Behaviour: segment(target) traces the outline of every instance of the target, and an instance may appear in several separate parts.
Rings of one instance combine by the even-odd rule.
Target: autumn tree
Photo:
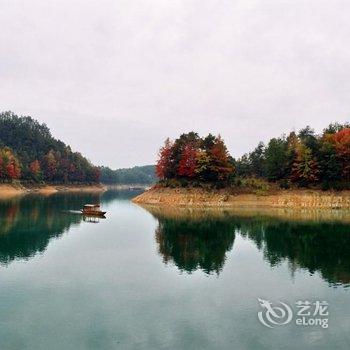
[[[18,116],[11,112],[0,113],[0,147],[10,149],[17,162],[13,161],[8,163],[7,158],[2,160],[0,178],[7,180],[9,176],[17,178],[20,176],[24,180],[32,180],[39,181],[42,177],[45,181],[66,182],[94,182],[97,178],[95,168],[89,161],[80,154],[72,151],[70,147],[52,136],[49,129],[45,124],[41,124],[29,116]],[[41,175],[37,178],[38,174],[34,174],[32,170],[37,172],[38,166],[33,163],[37,160],[40,164],[40,171]],[[74,166],[74,173],[68,173],[72,163]]]
[[[178,171],[178,175],[190,178],[194,178],[196,176],[197,172],[196,173],[197,165],[197,160],[198,150],[196,146],[192,143],[189,143],[184,146],[179,164]]]
[[[8,163],[6,167],[6,172],[9,179],[14,180],[19,178],[20,176],[20,169],[15,162],[12,161]]]
[[[57,171],[57,163],[54,151],[51,149],[44,157],[43,162],[43,166],[45,179],[49,181],[53,181]]]
[[[204,138],[200,138],[197,133],[191,132],[190,133],[179,135],[181,136],[172,143],[168,138],[159,152],[159,157],[156,166],[156,174],[161,180],[168,179],[183,179],[216,182],[222,182],[227,180],[230,174],[234,172],[233,162],[221,137],[215,137],[210,134]]]
[[[234,168],[232,162],[231,163],[228,151],[222,139],[219,135],[215,140],[210,150],[210,159],[211,157],[210,169],[214,177],[214,180],[222,181],[226,181],[230,174],[234,173]]]
[[[336,151],[336,155],[341,165],[342,171],[342,175],[346,181],[350,181],[350,128],[345,128],[337,132],[332,136],[331,140],[333,143]]]
[[[7,147],[6,147],[2,149],[0,153],[1,157],[1,173],[4,179],[11,180],[19,179],[21,175],[21,165],[17,157],[16,157],[11,149]]]
[[[183,156],[184,150],[186,146],[190,144],[194,147],[199,147],[201,140],[198,134],[194,132],[185,133],[180,135],[180,137],[175,140],[173,144],[170,158],[169,177],[172,178],[181,178],[182,176],[179,172],[180,163]]]
[[[40,162],[37,160],[35,160],[31,162],[29,166],[30,173],[31,173],[34,180],[36,181],[40,181],[42,176]]]
[[[304,186],[309,184],[314,183],[318,180],[318,176],[319,170],[318,165],[316,161],[313,157],[311,149],[302,143],[299,144],[297,151],[297,155],[294,163],[293,164],[291,177],[292,181],[294,181]]]
[[[210,172],[211,158],[207,151],[202,149],[197,150],[196,165],[196,169],[195,171],[197,175],[199,180],[204,181],[208,180]]]
[[[309,126],[302,129],[297,133],[293,131],[286,137],[272,138],[268,143],[263,152],[257,147],[253,152],[244,155],[239,159],[235,161],[238,176],[243,177],[256,176],[261,170],[261,164],[264,164],[263,169],[263,177],[272,182],[276,182],[285,183],[292,180],[300,185],[317,184],[324,189],[334,188],[335,189],[350,189],[350,123],[347,122],[342,124],[338,123],[333,123],[323,130],[323,133],[319,135]]]
[[[169,177],[170,173],[171,157],[173,144],[168,137],[165,142],[163,147],[160,149],[159,153],[159,157],[156,166],[156,175],[157,175],[159,179],[165,179]]]

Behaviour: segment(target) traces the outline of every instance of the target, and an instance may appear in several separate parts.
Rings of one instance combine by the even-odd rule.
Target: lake
[[[339,220],[339,214],[322,213],[271,217],[267,214],[248,212],[232,212],[221,210],[172,210],[168,208],[142,208],[129,201],[137,192],[111,192],[104,193],[100,198],[97,194],[58,194],[47,197],[31,195],[0,202],[0,349],[75,349],[338,349],[350,349],[350,224]],[[99,201],[107,212],[107,219],[93,220],[85,219],[76,212],[83,204]]]

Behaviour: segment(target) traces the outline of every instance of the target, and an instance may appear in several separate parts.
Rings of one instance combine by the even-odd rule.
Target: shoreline
[[[0,199],[5,199],[17,196],[21,196],[29,194],[33,194],[49,195],[54,194],[60,192],[104,192],[108,189],[104,185],[100,184],[92,185],[55,185],[51,184],[37,185],[24,185],[19,183],[17,184],[0,184]]]
[[[272,218],[277,220],[299,222],[335,222],[350,224],[350,211],[342,209],[338,210],[332,209],[302,208],[288,208],[266,207],[202,207],[169,206],[163,206],[147,204],[140,204],[138,205],[154,216],[152,217],[175,220],[192,220],[201,221],[208,218],[223,219],[230,217],[237,217],[249,219],[254,218],[258,218],[262,219],[267,218]]]
[[[264,208],[325,209],[350,209],[350,191],[345,191],[337,192],[306,189],[280,190],[263,195],[259,195],[250,193],[230,194],[226,189],[214,190],[206,190],[199,188],[164,188],[154,187],[136,197],[132,200],[135,204],[146,205],[188,207],[204,207],[233,208],[256,207]]]

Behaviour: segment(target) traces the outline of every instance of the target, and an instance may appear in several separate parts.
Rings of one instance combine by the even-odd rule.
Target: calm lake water
[[[100,198],[96,195],[60,194],[48,197],[32,196],[0,202],[0,349],[51,349],[291,349],[350,349],[350,225],[333,221],[273,219],[265,215],[235,214],[223,211],[204,211],[188,210],[172,212],[167,208],[146,210],[131,203],[130,199],[136,192],[107,192]],[[100,200],[108,218],[97,222],[84,221],[81,216],[69,210],[79,210],[83,204]],[[328,329],[319,325],[296,325],[299,309],[297,301],[310,302],[309,315],[304,319],[328,319]],[[259,299],[271,302],[272,311],[260,305]],[[323,300],[330,304],[316,310]],[[265,324],[258,320],[259,311]]]

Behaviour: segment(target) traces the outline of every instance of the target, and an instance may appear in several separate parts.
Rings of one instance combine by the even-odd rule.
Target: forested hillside
[[[202,137],[193,132],[183,134],[174,141],[167,139],[159,154],[159,158],[156,165],[138,166],[131,168],[113,170],[107,167],[96,167],[78,152],[73,152],[69,146],[53,137],[45,124],[41,124],[30,117],[20,117],[11,112],[0,113],[0,182],[18,180],[30,182],[63,183],[96,183],[100,181],[106,184],[152,184],[157,181],[156,174],[163,184],[174,186],[186,186],[190,184],[210,183],[221,187],[229,185],[240,185],[240,179],[259,179],[276,183],[282,188],[288,188],[292,186],[306,187],[315,186],[324,189],[350,189],[350,124],[330,124],[321,134],[317,134],[310,127],[272,139],[266,145],[261,142],[253,151],[236,160],[230,156],[224,142],[220,136],[209,135]]]
[[[334,188],[335,189],[346,189],[350,188],[350,123],[341,124],[335,123],[325,128],[321,134],[316,134],[314,130],[308,126],[297,133],[293,132],[277,138],[272,138],[266,146],[262,142],[250,153],[245,155],[235,163],[236,167],[236,172],[238,176],[264,178],[270,181],[278,182],[281,187],[289,187],[294,184],[301,187],[316,186],[320,186],[324,189]]]
[[[222,186],[238,186],[243,183],[252,183],[260,185],[257,181],[264,180],[278,184],[281,188],[300,187],[318,187],[324,189],[350,189],[350,123],[341,124],[335,123],[325,128],[322,133],[318,135],[309,126],[297,132],[292,132],[277,138],[272,138],[266,146],[261,142],[253,151],[236,160],[230,156],[222,139],[209,134],[204,138],[199,137],[197,133],[192,132],[182,135],[174,141],[167,139],[159,152],[159,158],[156,165],[156,172],[162,184],[173,186],[179,186],[196,185],[206,183]]]
[[[78,152],[73,152],[70,147],[61,141],[54,138],[45,124],[41,124],[30,117],[20,117],[11,112],[4,112],[0,114],[0,181],[8,181],[18,179],[22,181],[57,183],[95,183],[99,182],[99,170]]]
[[[119,185],[126,184],[143,184],[147,185],[155,183],[157,180],[155,173],[155,165],[147,165],[145,166],[137,166],[130,168],[128,168],[113,170],[107,167],[101,167],[99,168],[101,175],[101,182],[105,184],[115,184]]]

